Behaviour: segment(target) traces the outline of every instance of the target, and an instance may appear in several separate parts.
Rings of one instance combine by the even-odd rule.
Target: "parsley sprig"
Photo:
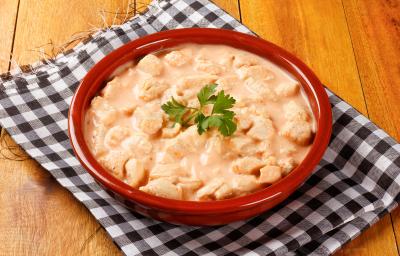
[[[224,90],[219,91],[215,96],[217,84],[213,84],[208,84],[201,89],[197,95],[197,98],[200,104],[199,108],[188,107],[177,101],[172,96],[171,100],[162,105],[161,107],[166,114],[176,123],[186,126],[193,120],[197,127],[198,132],[200,135],[213,127],[217,128],[223,136],[230,136],[237,130],[237,126],[234,120],[235,113],[229,109],[233,107],[236,101],[235,99],[228,94],[225,94]],[[206,116],[204,113],[204,106],[213,104],[213,107],[210,115]]]

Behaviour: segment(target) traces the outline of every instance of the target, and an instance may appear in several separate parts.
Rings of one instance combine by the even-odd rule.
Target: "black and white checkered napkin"
[[[162,255],[285,255],[306,254],[327,255],[332,253],[397,206],[399,200],[400,184],[400,146],[382,130],[338,97],[328,91],[333,110],[333,133],[329,147],[313,175],[287,200],[272,210],[252,219],[218,227],[201,227],[177,226],[152,220],[131,212],[121,206],[96,184],[93,179],[81,166],[73,154],[67,135],[67,112],[72,96],[80,81],[93,65],[114,49],[141,36],[162,30],[186,27],[217,27],[251,33],[248,29],[215,5],[205,0],[174,0],[153,2],[152,7],[144,14],[136,17],[122,25],[98,32],[90,39],[47,63],[38,63],[33,66],[34,72],[28,73],[18,72],[0,79],[0,123],[20,145],[80,201],[87,207],[125,254]]]

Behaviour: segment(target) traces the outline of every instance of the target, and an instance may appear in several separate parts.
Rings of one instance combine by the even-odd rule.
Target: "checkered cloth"
[[[134,18],[122,25],[100,31],[73,49],[45,63],[37,63],[32,67],[34,72],[15,72],[10,75],[3,75],[0,81],[0,123],[22,147],[48,171],[81,202],[85,205],[126,255],[245,255],[294,255],[301,254],[329,255],[359,234],[397,206],[400,188],[400,146],[382,130],[338,97],[328,91],[333,110],[333,133],[329,147],[313,174],[293,195],[274,209],[252,219],[218,227],[202,227],[178,226],[149,219],[124,208],[106,193],[81,166],[73,154],[67,135],[67,113],[72,96],[79,83],[91,67],[114,49],[141,36],[163,30],[185,27],[217,27],[251,33],[248,29],[211,2],[204,0],[175,0],[154,2],[147,12]]]

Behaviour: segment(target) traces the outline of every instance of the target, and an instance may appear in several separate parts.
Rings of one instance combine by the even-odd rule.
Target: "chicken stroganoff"
[[[91,102],[85,117],[85,139],[91,152],[102,166],[116,177],[133,187],[145,192],[158,196],[173,199],[198,201],[219,200],[242,196],[259,190],[276,182],[291,172],[305,157],[311,146],[315,129],[315,121],[307,99],[299,82],[292,77],[284,70],[266,59],[242,50],[223,45],[184,44],[175,48],[146,55],[136,63],[132,63],[120,69]],[[185,124],[177,122],[161,107],[172,99],[189,110],[200,108],[198,93],[207,86],[213,85],[216,94],[222,91],[234,99],[234,105],[228,110],[233,112],[234,132],[227,134],[212,126],[200,135],[198,127],[193,120]],[[211,114],[213,105],[209,104],[202,108],[204,115]]]

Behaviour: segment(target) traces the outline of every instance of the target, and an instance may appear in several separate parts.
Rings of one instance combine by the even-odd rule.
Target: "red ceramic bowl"
[[[137,39],[123,46],[109,54],[92,68],[85,77],[73,97],[69,112],[69,133],[72,146],[76,156],[87,171],[94,177],[97,182],[113,196],[127,207],[143,215],[171,223],[195,225],[219,225],[249,218],[270,209],[285,199],[292,193],[304,182],[321,159],[327,147],[331,133],[332,119],[330,104],[326,93],[321,83],[311,70],[302,62],[294,56],[274,44],[253,36],[227,30],[190,28],[191,29],[180,29],[157,33]],[[201,202],[172,200],[151,195],[138,190],[130,186],[108,173],[94,158],[85,142],[83,133],[84,115],[92,99],[103,86],[115,69],[127,62],[138,58],[149,53],[189,42],[203,44],[224,44],[245,50],[266,58],[273,62],[290,73],[300,81],[307,95],[317,122],[317,130],[314,141],[308,154],[300,165],[289,174],[278,182],[257,192],[241,197],[219,201]]]

